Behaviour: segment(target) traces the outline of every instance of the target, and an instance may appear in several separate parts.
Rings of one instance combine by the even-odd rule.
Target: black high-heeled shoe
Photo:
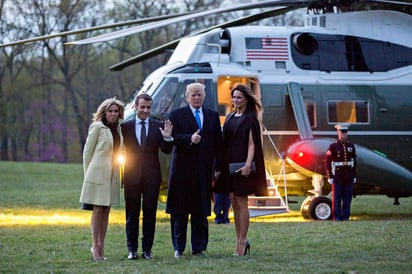
[[[245,245],[244,243],[245,249],[243,254],[241,254],[237,253],[237,252],[232,255],[235,256],[241,256],[250,255],[250,253],[251,245],[249,241],[246,241]]]
[[[251,246],[249,241],[246,241],[244,255],[243,253],[244,257],[246,255],[250,255],[250,252]]]

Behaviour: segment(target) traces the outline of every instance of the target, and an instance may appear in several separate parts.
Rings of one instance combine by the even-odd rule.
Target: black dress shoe
[[[136,260],[137,258],[137,252],[135,251],[129,251],[128,260]]]
[[[203,252],[205,251],[192,251],[192,255],[195,256],[205,256],[207,255]]]
[[[176,250],[174,253],[174,257],[176,258],[179,258],[183,256],[182,252]]]
[[[145,251],[142,253],[142,257],[145,259],[149,259],[148,260],[153,258],[153,253],[150,251]]]

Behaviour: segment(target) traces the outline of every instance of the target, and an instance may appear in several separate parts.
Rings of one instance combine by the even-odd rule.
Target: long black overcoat
[[[218,112],[202,107],[204,120],[201,132],[201,140],[199,144],[191,144],[191,135],[198,129],[194,116],[188,104],[187,106],[173,111],[170,115],[170,119],[173,124],[174,147],[172,152],[170,173],[167,198],[166,212],[170,214],[185,214],[200,213],[206,216],[211,216],[211,206],[212,184],[216,159],[220,157],[222,142],[220,122]]]

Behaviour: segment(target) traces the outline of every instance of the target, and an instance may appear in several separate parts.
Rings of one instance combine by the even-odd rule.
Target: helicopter
[[[209,28],[143,53],[114,65],[110,69],[119,70],[170,49],[174,49],[167,63],[150,74],[135,94],[146,93],[153,97],[152,115],[161,120],[166,119],[171,111],[186,104],[184,91],[187,84],[201,81],[206,87],[206,98],[204,104],[219,113],[222,125],[226,116],[233,111],[230,94],[231,88],[240,83],[250,86],[263,105],[262,122],[262,136],[269,195],[264,197],[249,196],[249,209],[252,216],[259,216],[287,212],[289,196],[307,196],[300,207],[303,218],[318,220],[328,220],[332,218],[332,209],[330,196],[331,186],[324,183],[325,171],[325,154],[330,143],[337,141],[334,125],[343,124],[350,126],[349,138],[355,145],[357,153],[357,179],[353,195],[385,195],[394,199],[394,205],[399,204],[399,198],[412,197],[412,125],[407,118],[412,111],[412,16],[404,12],[392,10],[370,10],[348,11],[348,7],[355,2],[367,2],[411,7],[412,3],[404,1],[376,0],[364,1],[288,1],[279,0],[253,3],[177,16],[79,41],[68,43],[74,45],[102,42],[127,36],[139,32],[210,14],[252,8],[271,8],[266,11],[244,17]],[[305,6],[309,11],[303,27],[282,27],[246,25],[250,22],[291,11]],[[166,193],[169,162],[168,156],[161,155],[163,181],[161,192]],[[133,98],[127,106],[126,117],[133,117]]]

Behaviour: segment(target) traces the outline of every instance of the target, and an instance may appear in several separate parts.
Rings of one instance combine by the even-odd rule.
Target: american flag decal
[[[246,56],[247,60],[289,60],[288,51],[288,42],[287,38],[245,38],[246,50]]]

